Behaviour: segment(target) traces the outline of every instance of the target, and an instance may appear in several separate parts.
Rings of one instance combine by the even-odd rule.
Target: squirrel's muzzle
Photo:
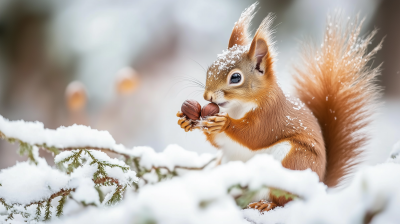
[[[215,99],[214,94],[210,91],[206,91],[208,90],[205,91],[203,96],[206,101],[208,101],[212,102],[213,98]]]

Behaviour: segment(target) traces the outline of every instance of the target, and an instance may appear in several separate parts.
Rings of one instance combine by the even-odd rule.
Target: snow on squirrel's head
[[[250,39],[248,30],[251,20],[254,16],[254,11],[258,3],[254,3],[242,13],[240,19],[235,24],[229,42],[228,49],[219,54],[216,61],[208,68],[206,79],[206,86],[204,94],[204,99],[218,104],[219,106],[227,108],[232,107],[235,103],[246,102],[251,102],[258,104],[257,99],[265,95],[269,91],[265,87],[275,85],[276,81],[273,68],[275,53],[273,45],[271,26],[275,17],[271,13],[262,21],[253,39]]]

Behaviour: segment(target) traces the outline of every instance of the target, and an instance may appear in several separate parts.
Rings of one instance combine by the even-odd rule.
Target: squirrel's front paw
[[[178,112],[177,115],[177,117],[181,118],[178,120],[178,124],[181,128],[185,130],[185,132],[192,131],[193,129],[193,125],[191,120],[186,118],[186,117],[182,112]]]
[[[209,133],[219,133],[225,131],[226,129],[229,125],[230,121],[230,117],[225,113],[220,113],[214,116],[207,117],[207,119],[201,122],[201,124],[203,128],[203,130]]]

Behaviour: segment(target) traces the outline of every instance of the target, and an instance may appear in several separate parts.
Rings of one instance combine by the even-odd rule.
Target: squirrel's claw
[[[224,122],[228,119],[226,117],[214,116],[210,116],[212,117],[208,117],[207,120],[217,122]]]
[[[181,118],[185,116],[184,115],[183,112],[179,111],[178,111],[176,115],[176,116]]]
[[[179,112],[175,115],[181,119],[178,120],[178,124],[183,130],[184,128],[185,132],[192,131],[194,129],[198,129],[201,128],[196,126],[195,127],[196,121],[193,122],[192,120],[188,119],[187,118],[183,113],[179,111]]]
[[[178,125],[187,132],[192,130],[192,124],[191,120],[186,119],[186,117],[182,117],[182,118],[178,120]]]
[[[203,120],[201,124],[205,131],[209,133],[217,133],[221,132],[225,130],[229,123],[229,118],[227,114],[216,114],[218,115],[207,117],[204,121]]]

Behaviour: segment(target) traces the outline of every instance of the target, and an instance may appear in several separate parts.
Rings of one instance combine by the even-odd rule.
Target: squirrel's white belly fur
[[[292,147],[291,143],[289,141],[285,141],[264,149],[253,151],[246,147],[240,144],[233,140],[224,133],[220,133],[216,136],[215,140],[218,145],[222,151],[222,158],[221,163],[226,163],[230,161],[241,161],[246,162],[254,156],[258,154],[268,154],[273,156],[277,160],[281,162],[286,156]]]
[[[250,102],[243,102],[235,100],[233,100],[229,103],[231,104],[230,108],[224,109],[226,108],[221,108],[221,112],[225,112],[228,113],[231,118],[235,119],[239,119],[243,117],[248,112],[257,108],[257,104]],[[222,100],[225,101],[225,99]]]

